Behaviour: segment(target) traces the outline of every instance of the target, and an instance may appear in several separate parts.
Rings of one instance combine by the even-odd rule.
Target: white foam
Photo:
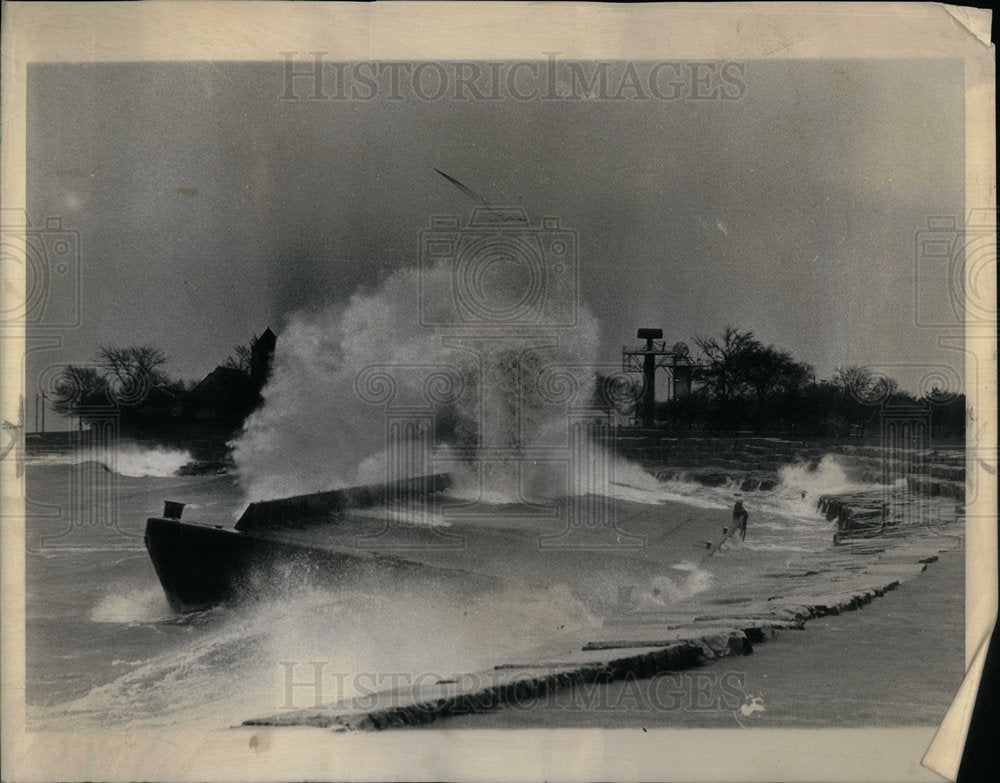
[[[156,622],[169,618],[173,615],[160,586],[139,590],[122,587],[114,588],[99,601],[90,612],[90,621],[97,623],[120,623],[131,624]]]
[[[126,442],[101,448],[83,447],[63,453],[29,457],[26,462],[30,466],[49,466],[99,464],[108,470],[124,476],[133,477],[168,477],[174,475],[184,465],[192,461],[192,456],[189,451],[161,446],[149,447],[130,442]]]
[[[134,444],[127,444],[116,450],[116,469],[119,474],[132,477],[165,477],[175,475],[182,466],[192,461],[192,457],[189,451],[158,446],[153,448],[142,447]]]
[[[290,669],[295,682],[310,682],[315,674],[311,662],[320,662],[323,703],[358,695],[376,679],[386,685],[394,675],[402,682],[432,675],[444,677],[483,670],[537,644],[538,639],[598,624],[564,584],[540,592],[517,587],[445,600],[431,592],[408,589],[402,582],[391,587],[331,590],[301,589],[244,607],[215,612],[189,634],[164,625],[162,651],[144,660],[113,659],[114,668],[127,667],[129,671],[69,702],[30,710],[32,726],[52,731],[117,727],[150,728],[184,725],[188,729],[226,728],[251,717],[275,714],[289,708],[286,678]],[[129,595],[110,594],[94,609],[95,622],[147,621],[158,615],[144,591]],[[292,688],[293,707],[313,707],[318,693],[308,686]]]
[[[691,563],[687,563],[688,568],[675,567],[685,572],[686,576],[674,578],[666,575],[654,577],[645,585],[633,590],[629,597],[631,610],[638,611],[655,609],[696,595],[710,588],[715,578],[712,573]]]

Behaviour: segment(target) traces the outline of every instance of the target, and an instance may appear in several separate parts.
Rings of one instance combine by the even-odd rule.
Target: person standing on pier
[[[737,499],[733,509],[733,523],[740,536],[741,541],[745,540],[747,527],[748,513],[743,505],[742,500]]]

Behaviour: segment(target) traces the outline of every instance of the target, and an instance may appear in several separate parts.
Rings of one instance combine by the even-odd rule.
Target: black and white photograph
[[[4,5],[4,186],[2,207],[4,780],[620,780],[954,780],[976,671],[996,612],[996,220],[994,180],[994,61],[988,11],[926,4],[757,4],[740,5],[160,3]]]

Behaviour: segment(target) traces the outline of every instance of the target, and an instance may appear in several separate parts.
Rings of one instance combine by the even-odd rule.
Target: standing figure
[[[740,535],[741,541],[745,540],[748,516],[747,510],[745,509],[741,500],[737,500],[733,509],[733,522],[737,529]]]

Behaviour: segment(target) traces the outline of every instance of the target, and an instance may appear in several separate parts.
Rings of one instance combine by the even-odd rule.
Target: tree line
[[[76,418],[82,427],[113,418],[120,434],[141,437],[170,437],[194,428],[205,429],[224,435],[237,431],[245,419],[260,402],[260,392],[270,367],[269,359],[263,370],[253,367],[252,349],[258,339],[255,334],[250,344],[235,346],[232,354],[202,381],[187,381],[168,376],[164,369],[168,359],[162,350],[149,345],[118,346],[100,346],[91,362],[84,364],[71,364],[61,367],[47,391],[54,410],[65,416]]]
[[[692,391],[683,397],[656,403],[656,425],[678,431],[734,435],[742,432],[809,437],[865,436],[877,434],[885,410],[908,407],[929,417],[934,436],[965,436],[966,396],[934,388],[920,397],[900,389],[896,381],[857,364],[837,368],[831,378],[817,380],[813,368],[773,345],[764,344],[751,332],[727,325],[719,336],[695,339],[701,355],[694,368]],[[163,369],[168,360],[163,351],[148,345],[124,347],[102,346],[90,364],[63,366],[48,394],[57,413],[77,418],[82,426],[114,416],[121,434],[148,437],[212,432],[223,435],[237,432],[248,415],[259,405],[261,389],[269,373],[275,337],[267,330],[269,340],[259,343],[256,334],[248,345],[236,346],[225,362],[198,383],[169,377]],[[641,378],[615,375],[597,377],[594,401],[599,407],[616,410],[624,420],[635,420],[641,396]]]
[[[927,415],[934,435],[964,436],[966,416],[966,395],[935,388],[919,397],[901,389],[895,380],[859,365],[838,366],[831,378],[817,380],[813,367],[792,357],[788,352],[760,341],[752,332],[727,325],[719,336],[695,339],[702,356],[692,371],[693,385],[690,395],[656,403],[656,426],[715,434],[735,435],[741,432],[810,437],[866,436],[878,433],[885,410],[908,408]],[[606,401],[627,418],[636,416],[641,380],[634,380],[635,394]],[[607,385],[598,382],[598,390]]]

